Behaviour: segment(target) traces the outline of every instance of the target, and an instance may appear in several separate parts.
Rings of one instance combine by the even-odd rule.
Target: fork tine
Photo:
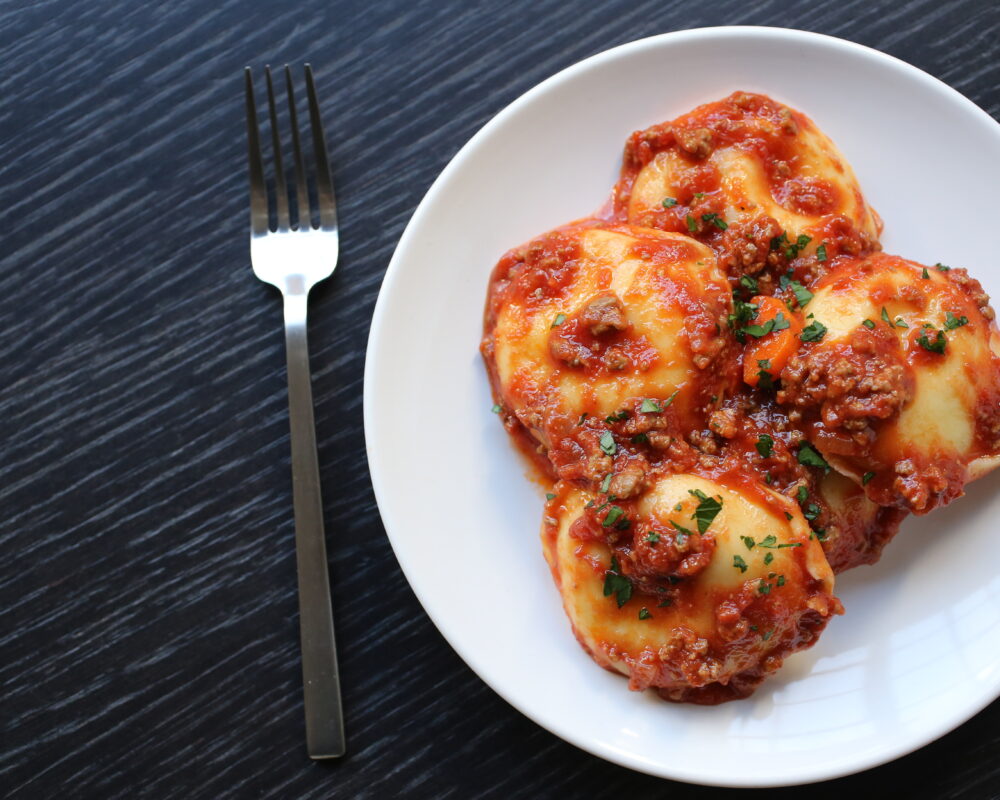
[[[285,64],[286,90],[289,105],[290,123],[292,131],[293,153],[295,169],[296,190],[298,225],[298,230],[308,230],[311,226],[307,184],[301,147],[294,96],[294,91],[291,71],[289,65]]]
[[[262,234],[268,232],[268,206],[261,151],[256,108],[251,70],[246,66],[245,73],[247,129],[251,205],[251,228],[253,234]]]
[[[317,191],[321,224],[321,228],[333,228],[337,226],[336,204],[318,103],[311,65],[307,63],[305,69],[311,128],[317,172]]]
[[[277,229],[286,231],[290,228],[288,195],[282,158],[282,152],[274,91],[270,67],[265,65],[265,71],[273,149],[275,165],[275,178],[277,221]]]

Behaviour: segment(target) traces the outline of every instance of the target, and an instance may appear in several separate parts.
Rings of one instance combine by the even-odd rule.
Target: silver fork
[[[345,753],[345,739],[324,533],[307,338],[308,293],[315,284],[331,275],[337,263],[339,240],[335,200],[311,65],[304,65],[312,139],[314,145],[316,204],[311,207],[298,127],[291,69],[284,66],[294,158],[296,225],[292,226],[288,188],[283,167],[274,88],[270,68],[265,68],[274,165],[274,202],[276,229],[270,230],[269,203],[251,70],[245,69],[251,212],[251,260],[256,277],[282,291],[284,306],[294,508],[307,749],[312,759],[336,758]],[[311,223],[318,216],[318,228]]]

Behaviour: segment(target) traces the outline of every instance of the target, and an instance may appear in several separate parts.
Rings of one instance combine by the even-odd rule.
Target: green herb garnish
[[[829,472],[830,466],[820,454],[808,443],[803,443],[799,445],[797,453],[798,462],[804,465],[823,468],[824,472]]]
[[[930,327],[936,334],[936,338],[932,341],[927,335],[927,325],[917,339],[917,343],[930,352],[941,354],[945,353],[946,339],[943,331],[934,329]]]
[[[953,330],[957,328],[968,324],[968,318],[964,315],[957,317],[951,312],[947,310],[946,315],[946,319],[944,325],[944,330]]]
[[[620,573],[620,566],[618,562],[617,557],[613,555],[611,559],[611,564],[610,569],[606,572],[603,593],[606,598],[614,593],[619,608],[626,604],[632,596],[633,588],[631,581],[625,576]]]
[[[821,341],[827,331],[827,327],[817,320],[814,320],[811,324],[805,327],[800,335],[800,340],[804,342],[816,342]]]

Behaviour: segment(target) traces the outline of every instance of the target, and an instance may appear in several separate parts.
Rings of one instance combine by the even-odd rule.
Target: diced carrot
[[[764,327],[772,320],[777,320],[779,313],[789,326],[778,330],[773,330],[759,337],[747,333],[744,354],[744,381],[751,386],[757,386],[760,380],[759,373],[763,371],[776,378],[800,345],[799,336],[804,327],[801,314],[790,311],[786,305],[776,297],[758,296],[751,301],[758,306],[757,317],[749,324]],[[759,362],[767,361],[766,367]]]

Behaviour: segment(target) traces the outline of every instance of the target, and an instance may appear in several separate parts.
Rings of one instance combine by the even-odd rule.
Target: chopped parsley
[[[808,497],[808,491],[804,485],[799,485],[796,491],[796,497],[800,505],[804,505]]]
[[[702,199],[706,196],[705,193],[701,192],[697,192],[692,196],[696,199]]]
[[[600,438],[600,449],[606,454],[610,456],[614,456],[616,452],[616,444],[613,436],[610,431],[605,431]]]
[[[648,610],[646,607],[642,607],[638,613],[638,617],[640,620],[644,620],[652,618],[652,614]]]
[[[702,220],[707,223],[715,225],[720,230],[725,230],[729,227],[724,219],[717,213],[707,213],[702,215]]]
[[[721,500],[707,496],[699,490],[690,490],[690,493],[699,499],[699,503],[692,517],[696,522],[699,533],[705,533],[712,522],[721,510],[722,506]]]
[[[796,547],[800,547],[802,543],[778,543],[777,538],[772,534],[768,534],[764,539],[757,543],[759,547],[767,549],[782,549]]]
[[[758,587],[759,593],[764,595],[769,594],[772,588],[770,584],[762,581]]]
[[[897,317],[895,321],[896,327],[907,329],[910,327],[901,317]]]
[[[578,421],[577,426],[582,426],[584,422],[587,418],[590,415],[586,412],[584,412],[581,416]]]
[[[758,436],[758,440],[755,446],[759,454],[764,458],[770,457],[773,451],[774,440],[769,434],[762,434]]]
[[[550,501],[556,498],[557,495],[554,493],[546,493],[546,501]]]
[[[753,537],[745,535],[741,535],[741,539],[748,550],[752,550],[756,543]]]
[[[797,453],[797,458],[800,463],[806,466],[812,466],[822,468],[825,472],[829,472],[830,466],[820,454],[808,443],[803,443],[799,445]]]
[[[827,259],[827,251],[825,242],[820,244],[817,248],[816,252],[817,260],[820,262],[825,262]]]
[[[758,304],[744,302],[734,297],[734,313],[728,316],[728,325],[735,333],[737,338],[741,343],[745,341],[745,335],[742,326],[756,317],[758,308]]]
[[[929,279],[930,277],[929,273],[926,267],[922,267],[922,278],[925,279]]]
[[[934,266],[938,271],[945,272],[950,271],[951,267],[938,262]]]
[[[662,413],[663,409],[654,399],[643,399],[640,409],[640,413]]]
[[[894,325],[890,318],[884,305],[881,310],[881,318],[891,327]]]
[[[944,330],[953,330],[957,328],[968,324],[968,318],[964,315],[957,317],[950,311],[946,311],[946,319],[944,325]]]
[[[774,629],[765,632],[761,635],[762,641],[768,641],[774,633]]]
[[[772,332],[790,328],[790,323],[780,311],[775,317],[766,321],[763,325],[757,324],[747,326],[742,329],[743,333],[748,334],[756,338],[760,338]]]
[[[613,555],[611,559],[611,565],[605,576],[605,581],[603,589],[603,595],[607,597],[614,594],[619,608],[626,604],[632,596],[633,588],[631,581],[625,576],[621,574],[620,567],[617,557]]]
[[[605,518],[602,523],[602,527],[609,527],[619,521],[624,515],[623,509],[616,505],[612,505],[609,509]]]
[[[815,520],[821,513],[819,506],[814,503],[810,503],[803,511],[803,516],[810,521]]]
[[[930,352],[941,354],[945,353],[946,339],[943,331],[934,329],[930,327],[936,334],[936,338],[932,341],[927,335],[928,328],[926,326],[917,339],[917,343]]]
[[[697,231],[697,221],[695,217],[689,214],[686,217],[686,222],[689,232],[693,233]]]
[[[827,537],[826,530],[818,528],[813,530],[810,536],[811,540],[815,535],[815,538],[821,542],[826,541]]]
[[[672,605],[672,601],[670,598],[666,598],[656,605],[659,608],[668,607]]]
[[[806,342],[816,342],[821,341],[827,331],[827,327],[817,320],[815,320],[804,328],[800,336],[801,341]]]
[[[502,407],[498,404],[494,404],[492,407],[492,413],[498,414],[502,411]]]
[[[739,555],[733,555],[733,566],[738,569],[739,569],[741,573],[747,572],[748,566],[744,559]]]
[[[646,535],[645,540],[648,543],[655,546],[660,540],[660,535],[655,532],[651,532]]]
[[[630,415],[627,410],[622,410],[613,414],[612,414],[605,418],[605,421],[610,424],[615,422],[620,421],[627,419]]]
[[[678,525],[674,520],[669,520],[670,524],[676,528],[680,536],[673,537],[677,540],[677,544],[682,544],[686,541],[688,536],[694,536],[694,534],[682,525]]]
[[[803,308],[808,304],[814,295],[799,282],[792,280],[789,285],[793,292],[800,307]]]
[[[753,294],[757,294],[759,291],[758,281],[754,277],[747,275],[742,275],[739,282],[741,286]]]
[[[771,238],[770,249],[773,251],[782,249],[788,259],[792,259],[796,257],[800,251],[806,247],[812,238],[803,234],[799,235],[794,243],[789,241],[787,232],[783,232],[780,236]]]
[[[648,442],[649,438],[646,433],[641,433],[634,435],[631,439],[631,443],[636,444],[644,443]]]
[[[763,562],[765,566],[771,564],[774,558],[773,552],[767,552],[763,558]]]
[[[672,197],[666,197],[662,202],[662,206],[665,208],[669,208],[677,205],[677,200]]]
[[[873,329],[875,328],[875,324],[872,320],[868,319],[864,319],[862,323],[865,327],[869,329]]]
[[[556,316],[550,328],[555,328],[561,326],[565,321],[567,317],[564,313],[560,313],[556,315]]]
[[[865,473],[862,477],[862,485],[864,486],[868,484],[875,476],[874,472],[869,471]]]
[[[612,473],[608,473],[601,482],[599,490],[602,493],[607,493],[609,489],[612,477]]]

